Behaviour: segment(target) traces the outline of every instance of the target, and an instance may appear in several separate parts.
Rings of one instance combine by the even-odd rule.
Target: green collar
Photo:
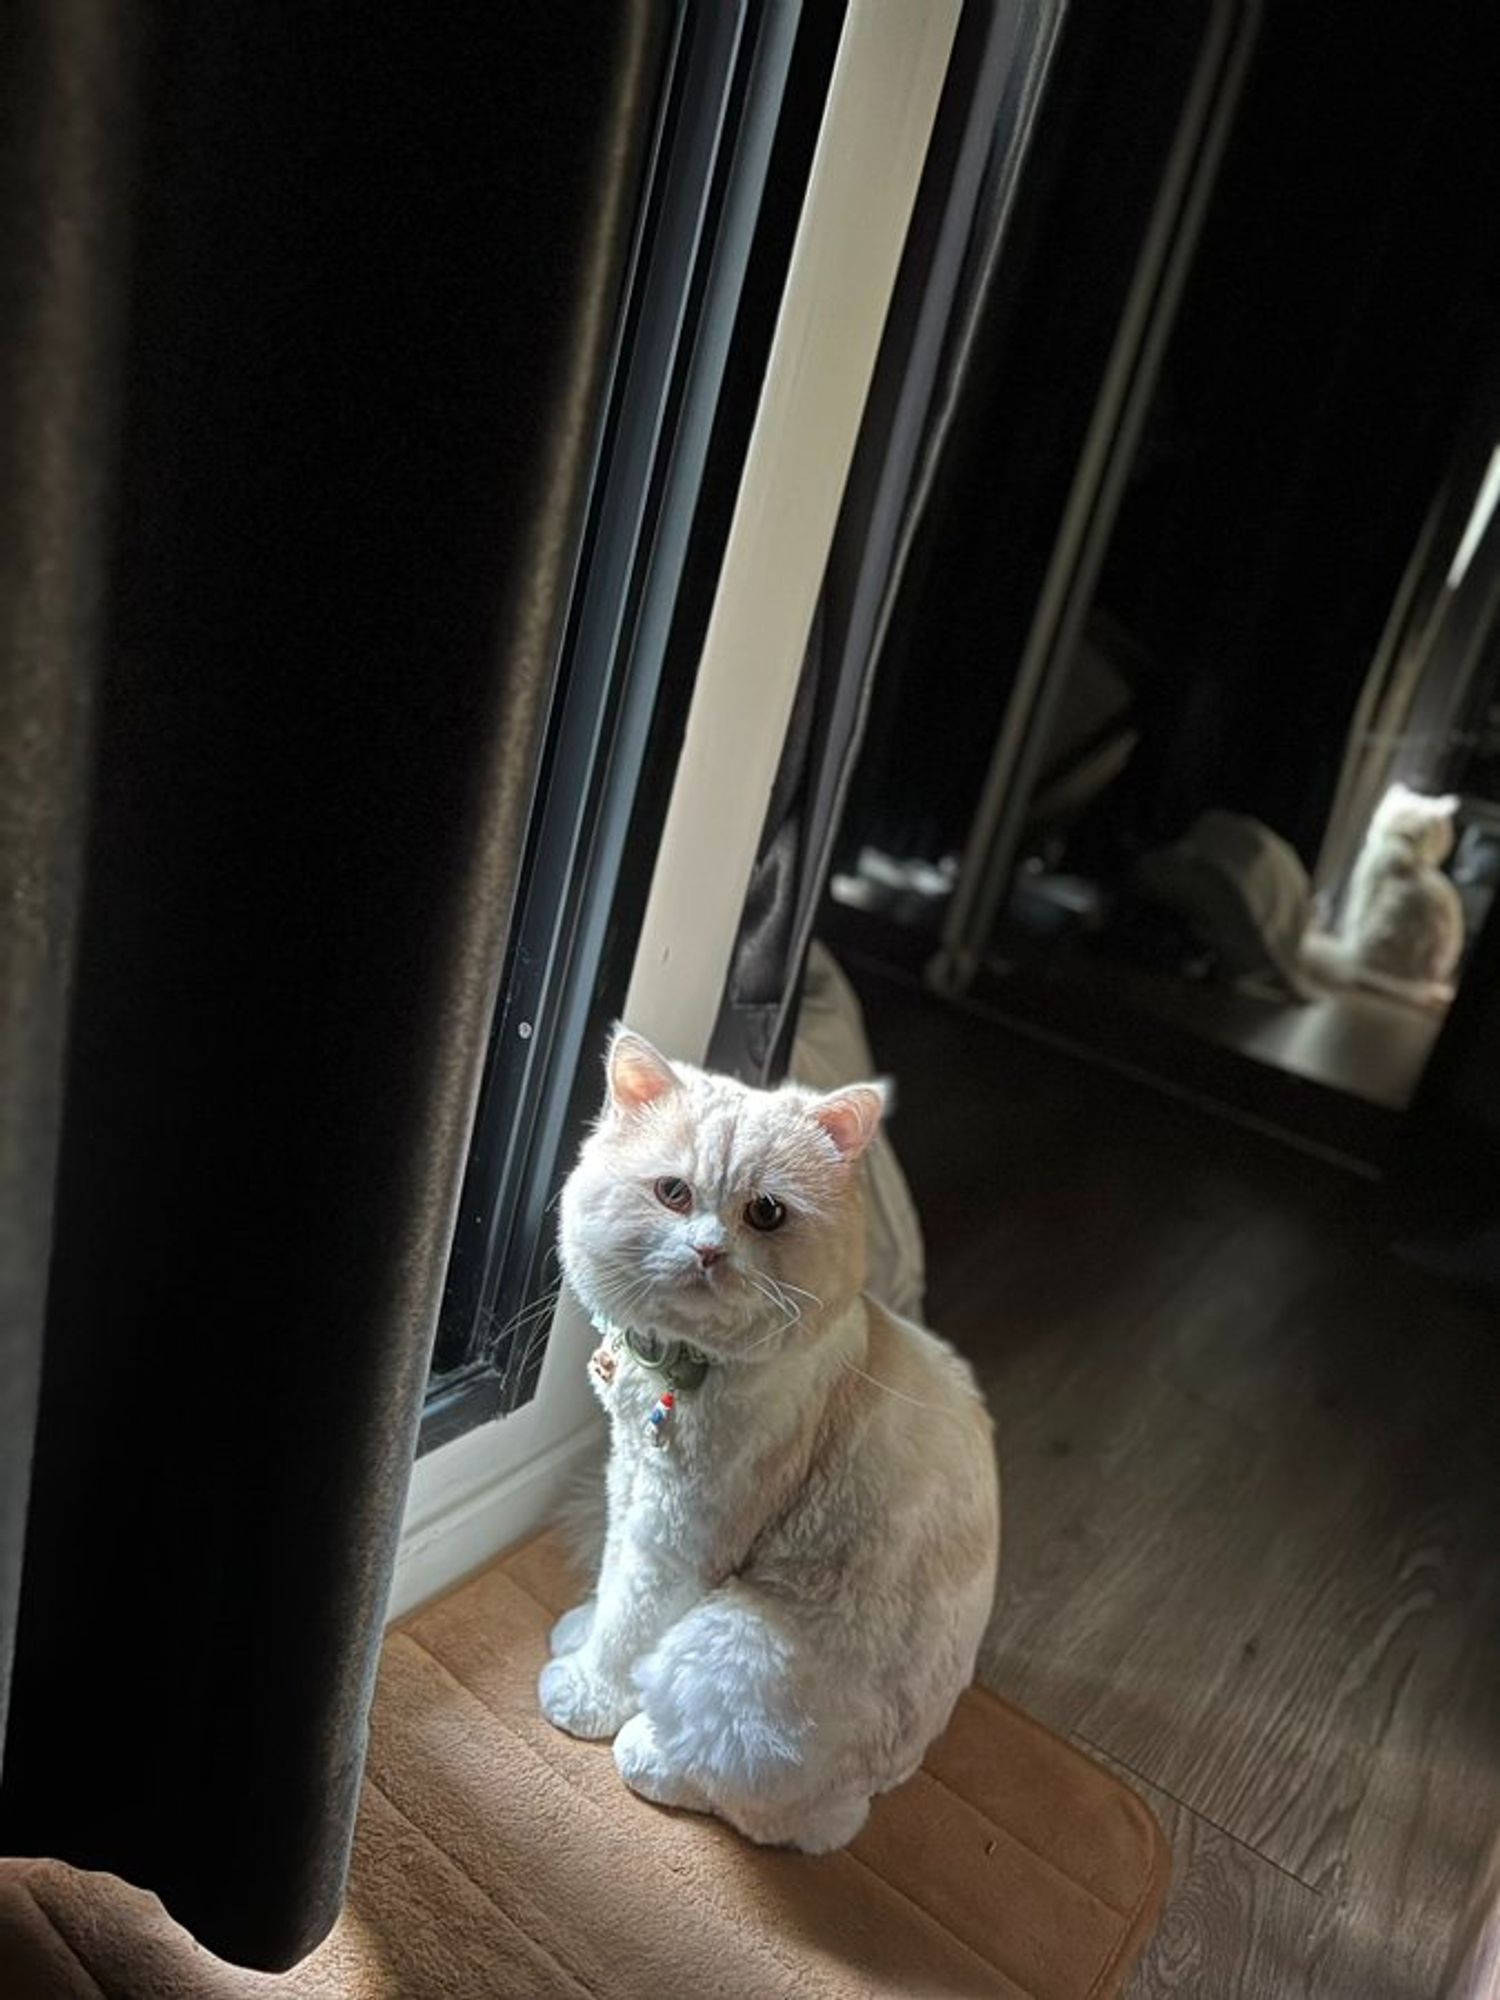
[[[702,1385],[710,1366],[709,1358],[688,1343],[680,1341],[660,1342],[654,1335],[642,1334],[628,1328],[622,1330],[622,1338],[629,1353],[643,1368],[662,1377],[674,1393],[689,1393]]]

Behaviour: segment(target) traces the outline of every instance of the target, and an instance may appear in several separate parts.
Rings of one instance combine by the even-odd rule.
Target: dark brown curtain
[[[493,1003],[552,666],[561,636],[670,10],[660,5],[359,9],[312,3],[23,0],[6,11],[0,63],[0,333],[0,1256],[0,1691],[8,1678],[0,1853],[48,1853],[146,1885],[213,1951],[250,1966],[282,1968],[314,1946],[337,1914],[361,1771],[366,1713],[478,1071]]]
[[[62,0],[55,8],[9,9],[0,18],[0,720],[0,1760],[3,1752],[35,1404],[60,1103],[65,995],[81,874],[86,743],[97,638],[104,506],[112,424],[112,354],[118,338],[118,253],[128,120],[116,90],[125,52],[103,6]]]

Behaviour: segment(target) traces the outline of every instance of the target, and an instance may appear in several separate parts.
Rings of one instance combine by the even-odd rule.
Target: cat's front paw
[[[576,1737],[592,1740],[612,1737],[639,1708],[639,1697],[634,1689],[592,1671],[575,1651],[550,1660],[541,1673],[538,1685],[539,1704],[545,1717],[557,1728]]]
[[[614,1742],[613,1752],[615,1764],[626,1784],[641,1797],[658,1804],[706,1812],[712,1809],[702,1789],[662,1752],[647,1714],[638,1713],[623,1725]]]
[[[594,1618],[595,1600],[591,1598],[567,1612],[553,1625],[549,1638],[549,1651],[553,1657],[576,1651],[586,1643],[591,1633]]]

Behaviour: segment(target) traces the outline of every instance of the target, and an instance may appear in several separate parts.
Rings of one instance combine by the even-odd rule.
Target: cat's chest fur
[[[673,1390],[672,1414],[664,1426],[652,1426],[651,1417],[669,1385],[661,1374],[637,1361],[618,1334],[606,1328],[590,1367],[590,1378],[611,1422],[609,1478],[612,1506],[630,1518],[631,1530],[669,1548],[701,1574],[717,1579],[737,1567],[762,1526],[776,1514],[806,1473],[819,1400],[806,1366],[780,1361],[753,1368],[712,1364],[697,1387]]]

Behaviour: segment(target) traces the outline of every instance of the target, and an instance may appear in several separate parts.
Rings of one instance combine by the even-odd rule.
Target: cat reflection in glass
[[[1459,800],[1455,795],[1428,796],[1399,783],[1391,784],[1374,813],[1352,873],[1337,941],[1314,964],[1319,973],[1427,1005],[1444,1007],[1453,997],[1453,979],[1465,949],[1462,899],[1441,866],[1454,848]]]

